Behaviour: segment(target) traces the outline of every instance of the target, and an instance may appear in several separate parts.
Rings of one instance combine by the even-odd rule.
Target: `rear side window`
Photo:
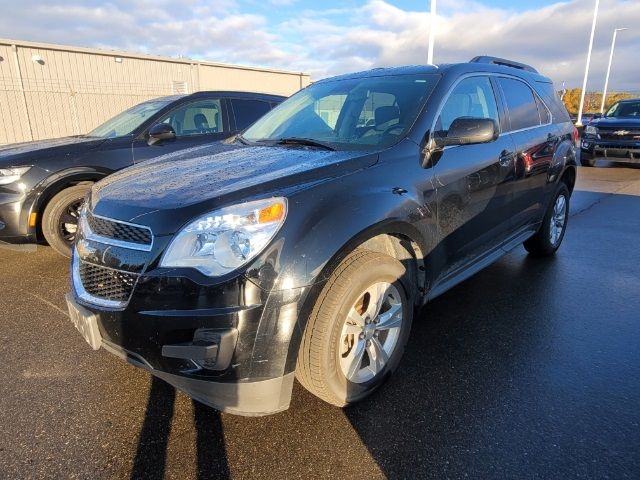
[[[551,116],[547,108],[542,101],[538,96],[534,94],[540,118],[541,124],[545,125],[551,122]]]
[[[248,99],[231,99],[232,106],[236,123],[236,128],[239,130],[243,130],[252,124],[271,109],[271,105],[267,102],[258,100]]]
[[[467,117],[488,119],[493,119],[499,124],[498,114],[496,102],[491,83],[488,77],[480,76],[474,76],[462,80],[453,90],[447,99],[438,118],[435,129],[438,135],[445,136],[451,125],[456,118]]]
[[[540,125],[540,117],[537,104],[532,91],[525,83],[517,80],[505,78],[499,78],[499,82],[502,88],[505,98],[508,110],[510,120],[511,130],[518,130],[532,127]]]

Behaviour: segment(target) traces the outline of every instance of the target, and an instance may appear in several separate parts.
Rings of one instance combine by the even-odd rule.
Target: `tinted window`
[[[517,130],[536,126],[540,124],[540,118],[537,105],[532,90],[524,83],[515,79],[500,78],[499,81],[504,93],[510,119],[511,130]]]
[[[249,99],[233,99],[231,100],[236,122],[236,128],[239,130],[243,130],[253,123],[271,109],[270,104],[267,102]]]
[[[442,135],[446,135],[446,133],[455,119],[463,117],[484,118],[494,119],[498,123],[498,114],[496,102],[490,80],[486,77],[479,76],[467,78],[461,81],[453,90],[446,101],[442,109],[436,125],[436,132]]]
[[[163,122],[169,124],[174,128],[177,137],[181,137],[213,133],[219,133],[224,131],[222,119],[222,111],[220,99],[207,99],[186,104],[181,106],[172,112]]]

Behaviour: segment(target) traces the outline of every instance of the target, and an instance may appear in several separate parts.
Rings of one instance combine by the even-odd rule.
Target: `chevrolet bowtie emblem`
[[[632,132],[630,132],[626,130],[620,130],[613,132],[613,134],[622,136],[627,135]]]

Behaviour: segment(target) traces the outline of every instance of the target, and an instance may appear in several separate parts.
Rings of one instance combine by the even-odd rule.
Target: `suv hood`
[[[631,128],[636,129],[640,128],[640,118],[628,118],[601,117],[590,122],[590,125],[600,128]]]
[[[377,161],[378,153],[346,151],[329,151],[303,147],[253,146],[214,144],[168,155],[124,169],[95,184],[91,196],[91,208],[95,214],[151,227],[155,235],[173,234],[186,223],[196,217],[226,205],[279,194],[286,195],[287,191],[330,178],[334,178],[372,165]]]
[[[102,138],[79,136],[73,136],[60,138],[27,142],[0,146],[0,166],[14,166],[35,165],[40,158],[48,158],[58,155],[70,155],[90,150],[102,144],[106,140]]]

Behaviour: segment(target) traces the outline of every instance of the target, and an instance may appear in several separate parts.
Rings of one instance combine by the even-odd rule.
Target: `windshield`
[[[358,78],[319,82],[297,93],[260,119],[243,134],[244,139],[255,142],[277,142],[288,139],[304,139],[331,145],[336,148],[351,149],[368,149],[390,146],[404,137],[416,119],[439,77],[433,74],[419,74]]]
[[[106,138],[110,138],[129,135],[143,123],[156,113],[169,104],[171,100],[165,99],[163,100],[156,100],[143,103],[135,106],[115,116],[92,131],[88,133],[88,136]]]
[[[619,102],[613,105],[606,113],[605,117],[636,117],[640,118],[640,101],[636,101],[632,102]]]

